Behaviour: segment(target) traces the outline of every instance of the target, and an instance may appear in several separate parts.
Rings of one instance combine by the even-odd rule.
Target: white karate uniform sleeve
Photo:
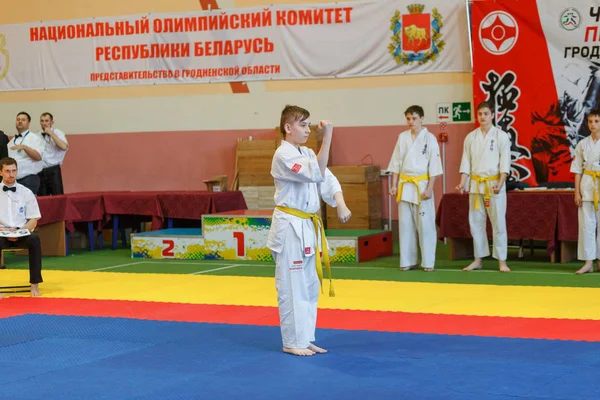
[[[337,207],[337,203],[334,196],[338,192],[342,192],[341,185],[337,179],[329,169],[326,169],[325,174],[325,178],[324,182],[318,184],[319,192],[323,201],[332,207]]]
[[[440,150],[438,142],[436,138],[432,134],[432,139],[430,140],[430,144],[429,149],[430,147],[429,157],[428,164],[429,162],[428,169],[428,173],[430,177],[438,176],[443,174],[443,168],[440,155]]]
[[[501,141],[499,151],[499,173],[504,173],[510,176],[511,158],[510,159],[511,153],[511,148],[510,150],[511,143],[510,139],[507,133],[503,132],[499,136],[499,141]]]
[[[300,153],[294,146],[280,146],[277,151],[272,163],[271,173],[274,178],[286,181],[302,183],[318,183],[324,181],[322,174],[321,174],[316,156],[311,149],[309,157]]]
[[[393,153],[388,166],[387,170],[390,172],[394,173],[399,174],[402,169],[402,161],[400,155],[400,139],[401,141],[400,135],[394,148]]]
[[[577,174],[583,174],[584,170],[583,169],[584,164],[583,147],[583,142],[579,142],[576,147],[575,152],[575,154],[571,164],[570,172]]]
[[[460,165],[459,173],[464,174],[471,175],[471,162],[472,158],[471,151],[471,144],[473,137],[472,133],[467,135],[464,141],[463,149],[463,153]]]

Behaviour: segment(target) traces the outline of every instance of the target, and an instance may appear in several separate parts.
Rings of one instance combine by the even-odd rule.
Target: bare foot
[[[41,292],[40,294],[38,287],[38,284],[31,284],[31,296],[33,297],[37,297],[41,296]]]
[[[463,269],[463,271],[469,271],[478,270],[482,269],[482,263],[481,259],[475,259],[471,264]]]
[[[423,271],[426,272],[433,272],[434,270],[434,268],[423,268]]]
[[[291,354],[298,356],[312,356],[316,353],[308,348],[291,348],[283,347],[283,352]]]
[[[308,349],[313,351],[314,353],[321,354],[327,353],[327,350],[326,350],[315,345],[311,343],[308,348]]]
[[[507,265],[505,261],[499,261],[499,268],[500,272],[509,272],[511,271],[509,267]]]
[[[414,269],[418,268],[417,267],[417,265],[412,265],[414,266],[402,267],[399,269],[402,271],[408,271]]]
[[[576,270],[576,274],[583,274],[593,272],[593,265],[591,261],[586,261],[583,267],[581,267],[577,272]]]

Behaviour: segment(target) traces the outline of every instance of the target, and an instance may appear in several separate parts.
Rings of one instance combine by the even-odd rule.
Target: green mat
[[[484,271],[461,272],[461,269],[471,261],[467,260],[449,261],[449,247],[440,243],[437,250],[436,272],[426,273],[420,270],[405,272],[399,271],[399,260],[396,249],[394,256],[382,258],[358,264],[333,264],[333,279],[380,280],[389,281],[508,285],[595,287],[600,287],[600,273],[578,276],[573,273],[582,265],[579,261],[566,264],[552,264],[548,262],[549,258],[543,249],[536,250],[533,256],[527,255],[524,260],[518,260],[516,249],[509,249],[509,258],[508,263],[514,272],[508,273],[499,273],[497,261],[490,258],[484,260]],[[138,273],[189,274],[196,273],[216,275],[270,277],[274,277],[274,263],[251,261],[156,260],[146,259],[131,259],[129,249],[122,248],[115,251],[108,249],[91,252],[87,250],[74,250],[68,257],[44,257],[43,270],[54,270]],[[28,269],[27,257],[6,253],[5,264],[10,269]]]

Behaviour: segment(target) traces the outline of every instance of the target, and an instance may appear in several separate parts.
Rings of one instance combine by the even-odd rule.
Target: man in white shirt
[[[29,129],[31,118],[29,114],[25,112],[18,112],[16,119],[16,127],[18,134],[11,139],[8,144],[8,156],[16,160],[19,166],[18,171],[17,182],[28,188],[36,195],[38,193],[40,182],[38,174],[43,168],[42,159],[45,143],[39,135],[30,132]]]
[[[9,248],[27,248],[29,252],[29,264],[31,291],[31,295],[35,297],[40,296],[38,285],[43,282],[41,272],[42,266],[41,243],[38,235],[33,232],[41,215],[37,201],[32,191],[15,180],[18,174],[17,163],[15,159],[8,157],[0,160],[0,172],[2,179],[0,194],[0,231],[16,231],[20,229],[26,229],[30,231],[30,235],[17,238],[0,237],[0,251]]]
[[[69,147],[65,133],[53,126],[54,122],[53,116],[50,112],[46,112],[40,115],[40,124],[42,128],[41,136],[45,143],[45,147],[42,161],[43,169],[39,174],[40,182],[40,187],[37,196],[59,195],[64,193],[61,168],[64,158]]]

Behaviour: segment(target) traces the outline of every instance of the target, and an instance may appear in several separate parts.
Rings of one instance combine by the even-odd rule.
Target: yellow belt
[[[277,206],[276,209],[288,214],[304,219],[311,219],[314,225],[316,238],[315,243],[316,268],[320,284],[321,284],[321,292],[323,292],[322,284],[323,276],[323,272],[318,235],[320,229],[321,235],[323,258],[323,262],[329,276],[330,284],[329,296],[334,298],[335,294],[332,282],[329,255],[325,237],[325,233],[322,220],[317,214],[311,214],[292,208],[280,206]]]
[[[488,206],[490,198],[490,192],[489,181],[500,180],[500,174],[488,177],[482,177],[477,175],[471,174],[470,178],[476,182],[476,188],[475,195],[476,193],[475,202],[475,209],[479,209],[479,186],[481,183],[485,183],[484,198],[486,202],[486,207]]]
[[[424,174],[416,177],[400,174],[399,177],[400,181],[398,185],[398,190],[396,200],[399,204],[400,200],[401,202],[403,186],[406,183],[411,183],[415,185],[417,189],[418,204],[421,204],[421,197],[420,188],[418,182],[426,180],[429,180],[429,174]]]
[[[598,178],[600,178],[600,171],[591,171],[585,170],[583,174],[588,175],[592,177],[594,186],[594,198],[593,198],[595,210],[596,212],[598,211],[599,195],[597,181]]]

